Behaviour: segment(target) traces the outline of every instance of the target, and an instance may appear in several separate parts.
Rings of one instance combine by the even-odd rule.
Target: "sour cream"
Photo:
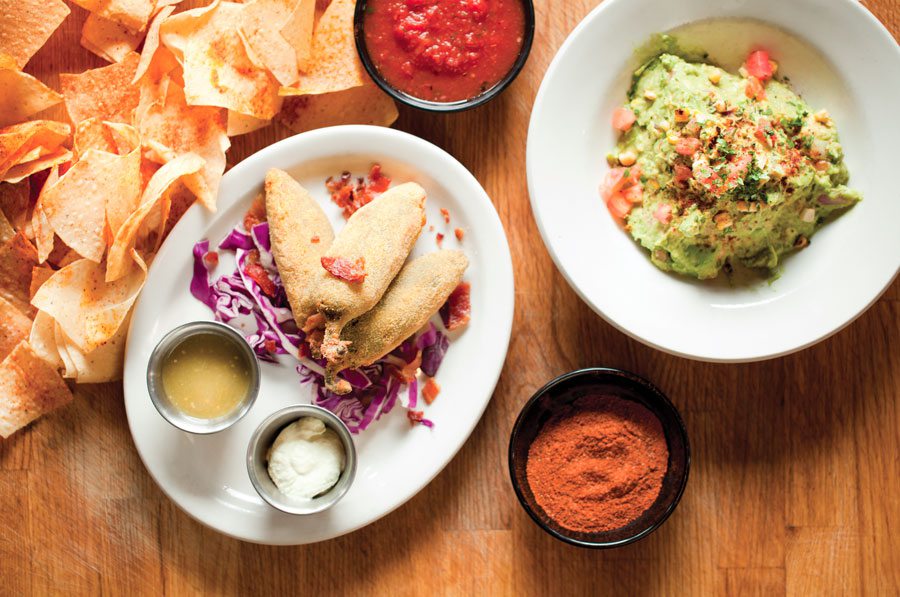
[[[313,417],[303,417],[288,426],[281,431],[272,445],[267,456],[269,476],[281,492],[293,499],[311,499],[327,491],[336,484],[345,465],[345,458],[343,446],[336,432],[326,426],[320,419]]]

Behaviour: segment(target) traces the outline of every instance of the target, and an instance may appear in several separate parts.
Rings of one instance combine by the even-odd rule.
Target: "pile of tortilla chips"
[[[64,377],[83,383],[105,382],[121,378],[125,340],[132,307],[146,280],[147,268],[171,228],[195,200],[213,211],[231,137],[258,129],[277,118],[295,132],[336,124],[355,123],[390,125],[397,117],[396,106],[369,80],[358,59],[353,40],[354,0],[333,0],[325,6],[315,0],[252,0],[246,3],[215,1],[199,8],[183,9],[177,0],[72,0],[88,12],[80,44],[112,64],[77,74],[61,74],[58,92],[21,70],[71,11],[59,0],[0,0],[0,206],[0,436],[6,437],[43,414],[73,399]],[[43,110],[64,101],[69,123],[41,118]]]

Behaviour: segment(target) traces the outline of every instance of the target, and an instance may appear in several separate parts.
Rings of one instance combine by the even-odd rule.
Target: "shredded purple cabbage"
[[[210,271],[204,258],[209,251],[209,240],[199,241],[193,248],[194,265],[190,289],[193,296],[208,306],[214,313],[215,318],[241,331],[259,358],[274,363],[277,355],[290,355],[300,362],[297,368],[301,383],[314,385],[314,402],[339,416],[353,433],[359,433],[393,409],[401,398],[403,386],[407,386],[405,408],[412,409],[418,404],[419,385],[415,377],[408,383],[401,382],[397,372],[421,358],[421,371],[432,378],[436,373],[449,346],[449,339],[433,323],[421,334],[409,338],[387,356],[372,365],[341,372],[340,376],[351,384],[352,391],[345,395],[333,394],[324,385],[324,361],[307,358],[304,331],[297,329],[271,250],[268,222],[263,222],[253,227],[249,233],[240,226],[235,227],[217,247],[222,250],[234,252],[237,263],[235,270],[210,282]],[[244,272],[247,261],[254,250],[259,253],[259,262],[276,288],[275,297],[267,296],[256,282]],[[430,428],[435,424],[424,418],[420,423]]]

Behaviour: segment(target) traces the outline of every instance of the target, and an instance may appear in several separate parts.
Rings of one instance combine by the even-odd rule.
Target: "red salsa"
[[[524,12],[522,0],[368,0],[366,7],[365,40],[370,58],[381,75],[391,86],[413,97],[436,102],[452,102],[472,98],[488,90],[501,81],[511,70],[519,54],[524,38]]]

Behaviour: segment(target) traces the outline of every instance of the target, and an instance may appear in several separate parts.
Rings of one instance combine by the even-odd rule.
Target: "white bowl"
[[[900,137],[900,50],[891,36],[867,10],[852,0],[728,0],[714,3],[707,0],[608,0],[592,12],[570,35],[549,67],[536,99],[528,132],[527,173],[533,211],[550,254],[576,292],[609,323],[648,345],[677,355],[704,360],[734,362],[771,358],[807,347],[842,328],[869,307],[889,285],[900,267],[900,200],[897,189],[897,141]],[[683,37],[710,52],[710,59],[734,71],[756,43],[769,48],[780,70],[814,109],[828,108],[838,126],[851,175],[850,186],[862,190],[865,200],[819,231],[808,248],[786,259],[780,279],[732,288],[727,281],[701,282],[657,270],[644,250],[614,223],[598,194],[598,185],[608,168],[604,157],[617,143],[610,121],[612,109],[624,103],[632,71],[640,64],[635,50],[656,34],[686,27]]]

